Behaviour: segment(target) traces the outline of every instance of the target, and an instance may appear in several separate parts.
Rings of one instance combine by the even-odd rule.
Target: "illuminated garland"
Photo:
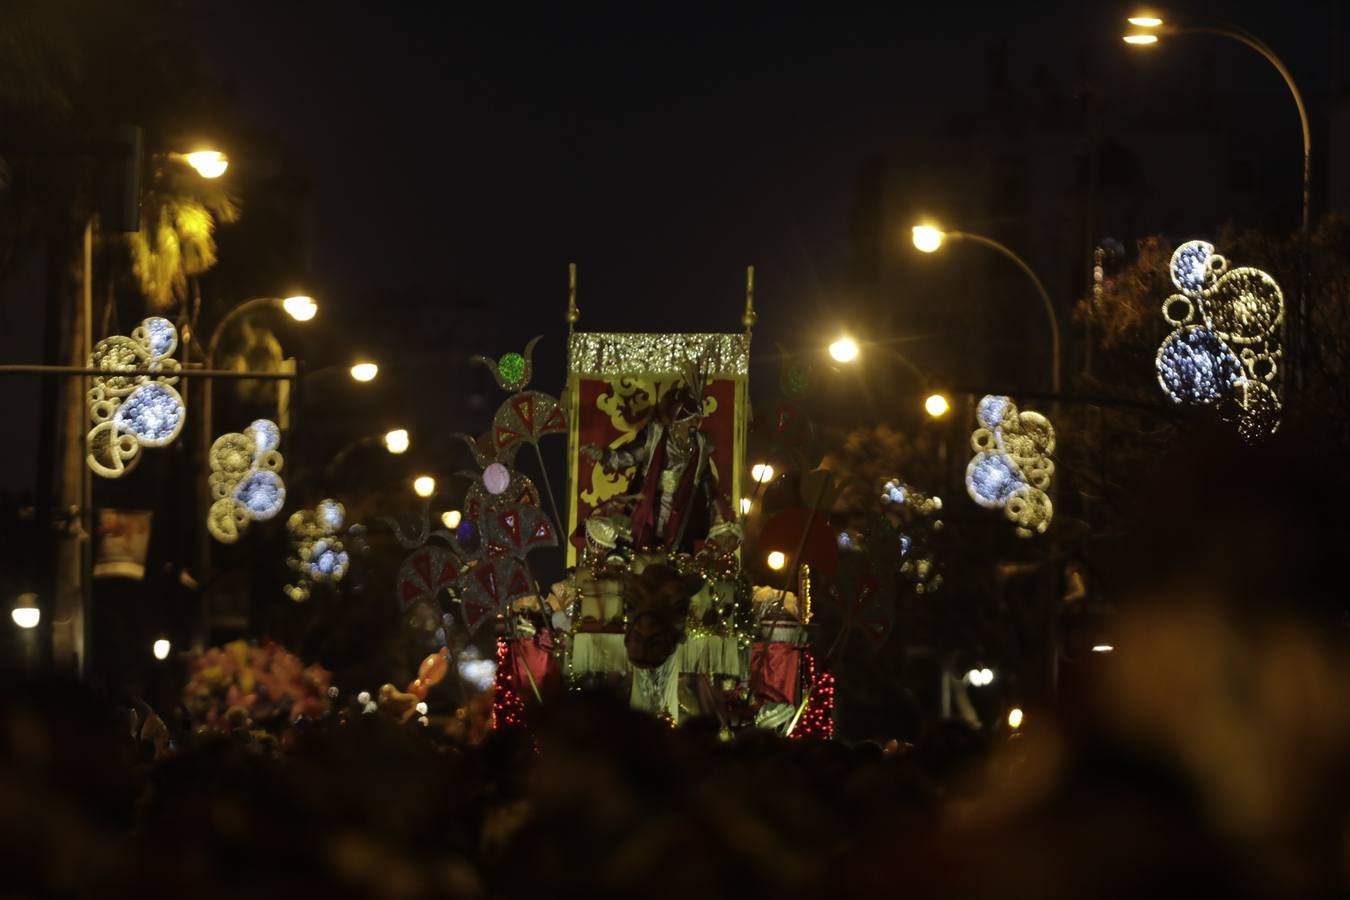
[[[976,453],[967,467],[966,482],[968,493],[977,504],[990,509],[1002,509],[1021,538],[1045,532],[1053,516],[1053,508],[1048,492],[1054,472],[1054,464],[1049,457],[1055,448],[1055,430],[1046,417],[1033,411],[1019,411],[1007,396],[985,395],[978,404],[977,415],[980,426],[972,433],[971,444]]]
[[[1285,318],[1281,288],[1268,273],[1251,267],[1229,268],[1226,258],[1214,252],[1214,246],[1204,241],[1191,241],[1178,246],[1169,263],[1170,277],[1180,293],[1170,295],[1163,303],[1162,315],[1175,329],[1160,345],[1154,362],[1160,387],[1176,404],[1215,405],[1224,420],[1235,423],[1240,435],[1249,442],[1271,435],[1279,428],[1281,409],[1278,380],[1283,349],[1280,337]]]
[[[800,567],[800,585],[801,611],[803,624],[809,624],[812,617],[810,566],[807,563],[802,563]]]
[[[829,672],[817,672],[814,654],[810,648],[805,648],[801,651],[805,688],[808,692],[805,709],[791,734],[792,738],[832,739],[834,735],[835,677]]]
[[[284,461],[278,449],[281,435],[278,426],[269,419],[255,420],[244,432],[224,434],[212,444],[208,455],[210,469],[209,482],[213,503],[208,512],[207,525],[209,533],[220,543],[234,544],[252,522],[270,520],[282,509],[286,495],[284,483],[279,474]]]
[[[170,356],[177,347],[177,331],[169,319],[151,317],[144,320],[129,336],[114,335],[99,341],[90,354],[89,366],[109,373],[92,377],[87,399],[89,420],[94,424],[88,435],[87,465],[95,473],[106,478],[118,478],[132,470],[139,460],[142,447],[159,447],[171,443],[181,432],[186,416],[184,401],[175,388],[179,363]],[[156,376],[116,374],[129,369],[149,369],[164,373]]]
[[[523,700],[513,683],[514,677],[514,657],[505,638],[498,636],[496,644],[496,666],[491,724],[493,729],[520,727],[524,725],[525,707]]]

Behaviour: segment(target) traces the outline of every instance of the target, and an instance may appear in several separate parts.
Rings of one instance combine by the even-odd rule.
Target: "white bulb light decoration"
[[[976,408],[979,426],[972,434],[971,442],[976,454],[967,467],[966,484],[970,496],[977,504],[990,509],[1002,509],[1022,538],[1045,532],[1053,516],[1053,507],[1048,493],[1054,473],[1054,464],[1050,457],[1055,448],[1054,428],[1046,417],[1033,411],[1019,411],[1007,396],[986,395]]]
[[[279,451],[280,429],[270,419],[255,420],[244,432],[224,434],[214,442],[209,453],[210,473],[208,477],[213,503],[208,512],[207,529],[214,539],[227,544],[235,543],[253,521],[264,521],[273,518],[283,507],[286,495],[284,483],[279,473],[283,465],[283,458]]]
[[[87,463],[93,472],[105,478],[117,478],[132,470],[139,460],[141,448],[165,446],[176,439],[182,429],[186,415],[184,400],[175,388],[179,363],[171,357],[178,344],[177,330],[167,318],[149,317],[129,336],[114,335],[99,341],[90,354],[89,366],[109,373],[93,376],[88,394],[88,413],[93,426],[89,433]],[[165,374],[147,375],[117,374],[134,369],[146,369]]]
[[[1281,409],[1279,390],[1284,304],[1281,288],[1267,272],[1249,267],[1229,268],[1226,258],[1216,253],[1213,244],[1193,240],[1177,247],[1169,264],[1171,280],[1180,292],[1169,296],[1161,307],[1164,318],[1176,329],[1163,341],[1155,357],[1160,388],[1177,404],[1215,406],[1223,420],[1234,423],[1243,439],[1252,442],[1272,434],[1279,428]]]
[[[303,510],[290,515],[287,525],[292,537],[292,554],[286,564],[299,575],[296,583],[286,587],[285,592],[293,601],[302,602],[310,598],[312,583],[335,583],[341,581],[348,570],[350,558],[339,535],[345,520],[345,509],[341,503],[330,499],[324,499],[312,510]]]

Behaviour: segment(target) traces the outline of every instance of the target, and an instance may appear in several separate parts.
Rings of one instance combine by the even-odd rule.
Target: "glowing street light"
[[[1024,716],[1023,712],[1019,707],[1014,707],[1008,712],[1007,719],[1007,723],[1012,730],[1016,730],[1020,728],[1023,722]]]
[[[454,530],[458,528],[462,520],[462,513],[458,510],[449,510],[441,513],[441,522],[448,530]]]
[[[388,452],[395,455],[404,453],[409,449],[410,443],[409,432],[405,429],[395,429],[388,432],[384,435],[384,444]]]
[[[757,463],[751,467],[751,476],[754,481],[761,484],[767,483],[773,479],[775,471],[771,464],[765,463]]]
[[[40,610],[37,605],[37,595],[33,593],[23,593],[17,597],[16,604],[11,613],[11,617],[17,626],[24,629],[34,629],[40,622]]]
[[[378,374],[379,368],[377,364],[373,362],[365,361],[353,365],[350,369],[351,378],[359,382],[371,382]]]
[[[1163,19],[1150,12],[1141,12],[1127,18],[1127,22],[1131,25],[1143,28],[1155,28],[1163,25]]]
[[[912,227],[912,238],[914,246],[923,253],[934,253],[941,247],[946,235],[944,231],[932,225],[925,224]]]
[[[1150,45],[1158,43],[1158,36],[1154,34],[1140,33],[1132,33],[1123,36],[1122,40],[1127,44],[1134,45]]]
[[[855,341],[849,337],[843,336],[830,344],[828,349],[831,358],[840,363],[850,363],[856,360],[859,354],[859,348]]]
[[[305,295],[297,295],[284,298],[282,302],[283,310],[296,321],[303,322],[311,320],[317,314],[317,304],[313,298]]]
[[[940,393],[933,393],[926,398],[924,402],[924,407],[927,414],[933,418],[940,418],[946,414],[949,410],[949,403],[946,397]]]
[[[783,552],[774,550],[767,555],[766,562],[769,568],[774,571],[781,571],[786,565],[787,560],[786,556]]]
[[[435,493],[436,487],[436,480],[432,477],[425,474],[414,479],[413,484],[414,491],[420,498],[429,498]]]
[[[169,656],[171,649],[171,642],[167,639],[161,638],[154,641],[152,651],[155,658],[159,660],[165,660]]]
[[[994,672],[985,666],[984,668],[968,670],[965,676],[966,681],[973,686],[986,686],[992,683],[994,679]]]
[[[1091,650],[1095,653],[1109,653],[1114,651],[1114,645],[1107,643],[1097,643],[1092,646]]]
[[[207,179],[214,179],[224,174],[228,167],[228,159],[223,152],[212,150],[202,150],[184,154],[182,158],[187,164],[197,171],[200,176]]]

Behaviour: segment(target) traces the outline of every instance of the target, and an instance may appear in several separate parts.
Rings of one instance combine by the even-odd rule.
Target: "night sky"
[[[765,327],[791,333],[805,311],[837,300],[848,255],[848,217],[860,164],[983,104],[989,46],[1004,44],[1015,80],[1041,67],[1068,87],[1087,71],[1102,79],[1139,77],[1141,94],[1160,72],[1200,78],[1182,45],[1152,58],[1153,76],[1119,44],[1119,9],[1109,3],[957,4],[895,4],[883,12],[832,7],[828,14],[805,15],[788,6],[516,6],[490,12],[453,5],[338,3],[206,3],[188,21],[215,73],[238,86],[243,109],[309,163],[315,184],[314,269],[327,290],[355,297],[386,291],[521,308],[516,336],[556,327],[564,299],[566,262],[581,263],[584,323],[592,329],[735,329],[745,264],[758,265]],[[1188,4],[1195,13],[1240,21],[1291,57],[1311,96],[1330,85],[1335,2],[1311,2]],[[1237,45],[1207,49],[1234,61],[1235,86],[1270,93],[1272,115],[1291,115],[1274,72]]]
[[[291,155],[312,184],[312,251],[306,288],[338,308],[398,304],[442,320],[463,305],[488,309],[494,322],[492,356],[544,332],[543,359],[561,365],[567,262],[580,263],[582,327],[591,330],[737,330],[747,263],[757,266],[757,348],[814,341],[839,329],[849,306],[850,217],[859,199],[859,172],[869,159],[899,155],[947,127],[956,117],[987,112],[990,50],[1004,48],[1012,82],[1023,91],[1047,76],[1069,96],[1084,80],[1108,87],[1121,118],[1155,103],[1154,92],[1196,80],[1193,119],[1202,123],[1215,90],[1248,92],[1284,141],[1269,171],[1296,171],[1297,124],[1282,83],[1254,53],[1229,42],[1194,38],[1141,59],[1119,44],[1122,6],[1082,3],[900,5],[883,10],[836,7],[810,16],[787,6],[521,5],[486,10],[455,5],[334,2],[190,2],[174,26],[215,76],[234,88],[241,118]],[[1288,58],[1317,114],[1346,78],[1337,61],[1348,17],[1336,0],[1275,3],[1245,2],[1176,4],[1197,16],[1226,19],[1260,34]],[[15,336],[6,356],[29,359],[37,347]],[[32,483],[22,466],[9,469],[12,490]]]

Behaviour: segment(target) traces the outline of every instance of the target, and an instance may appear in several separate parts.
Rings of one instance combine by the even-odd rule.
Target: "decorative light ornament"
[[[494,462],[485,467],[482,476],[482,482],[489,493],[495,496],[503,494],[509,487],[511,480],[511,473],[503,464]]]
[[[1160,388],[1177,404],[1214,405],[1223,419],[1234,423],[1243,439],[1251,443],[1272,434],[1279,428],[1281,409],[1279,390],[1284,304],[1281,288],[1268,273],[1251,267],[1230,268],[1226,258],[1216,253],[1213,245],[1203,241],[1191,241],[1176,247],[1169,264],[1170,277],[1180,293],[1170,295],[1163,303],[1162,316],[1176,329],[1164,339],[1156,355],[1155,365]]]
[[[978,404],[977,415],[979,426],[972,434],[971,443],[976,454],[967,467],[966,484],[969,495],[977,504],[990,509],[1002,509],[1008,519],[1014,523],[1018,536],[1026,537],[1045,532],[1053,516],[1053,509],[1048,493],[1054,471],[1054,464],[1049,457],[1055,447],[1054,429],[1047,418],[1033,411],[1020,412],[1007,396],[986,395]]]
[[[766,563],[771,570],[778,571],[783,569],[786,565],[786,556],[783,552],[774,550],[767,554]]]
[[[116,335],[103,339],[94,347],[89,360],[90,367],[107,371],[107,375],[93,376],[88,394],[88,413],[94,427],[89,431],[87,465],[98,475],[108,478],[120,477],[135,468],[142,447],[159,447],[171,443],[182,430],[186,415],[183,399],[173,386],[178,380],[179,363],[170,356],[177,347],[177,331],[168,319],[150,316],[129,337]],[[117,374],[121,370],[147,369],[167,373],[153,376]]]
[[[243,432],[224,434],[213,443],[208,454],[210,473],[208,477],[213,503],[207,514],[207,528],[212,537],[224,544],[234,544],[253,521],[271,520],[282,509],[286,495],[284,483],[279,473],[283,465],[283,456],[279,453],[280,429],[270,420],[258,419]]]
[[[753,503],[752,499],[748,497],[742,497],[739,503],[740,512],[742,516],[750,515]]]
[[[345,520],[345,509],[341,503],[331,499],[324,499],[312,510],[297,511],[289,519],[287,525],[292,537],[292,553],[286,564],[299,575],[296,584],[285,586],[285,593],[297,603],[309,599],[313,583],[335,583],[341,581],[348,570],[350,558],[339,535]]]

